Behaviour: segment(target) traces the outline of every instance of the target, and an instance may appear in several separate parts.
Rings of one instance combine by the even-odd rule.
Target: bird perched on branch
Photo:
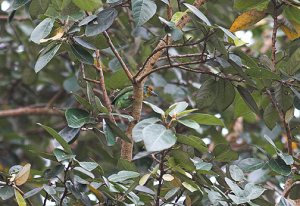
[[[131,106],[132,105],[133,97],[133,86],[129,86],[120,91],[117,96],[116,96],[112,102],[112,103],[116,108],[121,109],[125,109]],[[146,98],[150,96],[159,96],[153,91],[153,87],[151,86],[145,85],[144,88],[144,98]]]

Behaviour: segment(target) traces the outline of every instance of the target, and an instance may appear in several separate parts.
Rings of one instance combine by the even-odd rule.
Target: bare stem
[[[107,32],[105,32],[107,31],[103,32],[104,36],[106,39],[110,47],[120,63],[128,78],[132,83],[133,81],[133,77],[129,69],[121,57],[111,40]]]

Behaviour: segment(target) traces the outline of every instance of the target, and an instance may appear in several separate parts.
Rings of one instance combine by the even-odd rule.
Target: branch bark
[[[138,73],[133,79],[133,90],[134,94],[133,97],[134,99],[132,107],[132,115],[134,119],[129,125],[126,132],[129,138],[132,139],[132,130],[136,123],[140,120],[142,108],[143,98],[143,90],[144,84],[147,78],[141,79],[140,78],[153,69],[154,66],[161,56],[165,51],[165,49],[160,49],[165,47],[168,45],[172,42],[171,38],[168,38],[168,35],[165,35],[163,39],[159,42],[154,51],[159,51],[149,58],[149,60],[145,65]],[[121,158],[124,159],[131,161],[132,159],[133,143],[128,143],[123,141],[122,143],[121,152]],[[178,28],[182,28],[188,23],[191,21],[190,15],[186,13],[179,21],[176,25]],[[197,8],[198,8],[204,4],[207,0],[195,0],[195,1],[193,5]]]
[[[0,111],[0,117],[14,117],[28,115],[52,115],[63,116],[64,114],[64,113],[58,110],[52,108],[44,107],[34,107],[26,106],[28,107],[24,107],[13,109],[4,110]]]

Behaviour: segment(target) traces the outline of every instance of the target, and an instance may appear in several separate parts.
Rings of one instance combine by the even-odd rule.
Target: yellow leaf
[[[174,176],[173,176],[169,174],[164,174],[162,178],[164,178],[162,179],[169,182],[173,180],[174,180]]]
[[[91,185],[88,185],[88,187],[90,190],[97,198],[100,202],[104,202],[105,200],[104,195],[98,190]]]
[[[44,43],[49,41],[58,40],[62,38],[64,34],[64,30],[61,26],[61,28],[59,28],[55,31],[55,35],[54,36],[49,38],[43,39],[40,40],[40,43]]]
[[[149,178],[151,174],[152,173],[147,173],[149,174],[145,174],[144,177],[143,175],[139,181],[139,185],[144,186],[142,185],[146,185],[145,184]]]
[[[243,13],[235,19],[229,30],[232,32],[236,32],[237,31],[246,29],[253,25],[262,19],[266,16],[266,12],[264,11],[258,11],[254,9]]]
[[[26,202],[22,195],[19,191],[15,189],[14,191],[15,193],[15,197],[17,202],[19,206],[27,206]]]
[[[172,22],[177,23],[185,14],[186,16],[186,12],[177,12],[172,16],[171,21]]]
[[[15,184],[18,186],[19,186],[25,183],[28,179],[30,172],[31,165],[29,164],[24,165],[23,167],[16,176],[14,182],[15,180]]]
[[[300,37],[300,25],[295,22],[291,22],[291,23],[294,28],[295,29],[289,28],[290,27],[283,24],[280,26],[281,30],[285,33],[289,40],[293,40]]]

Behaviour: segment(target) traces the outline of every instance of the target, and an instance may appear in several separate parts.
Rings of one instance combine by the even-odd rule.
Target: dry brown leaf
[[[264,11],[258,11],[254,9],[255,10],[250,10],[246,12],[243,13],[236,18],[230,28],[231,33],[232,32],[236,32],[237,31],[246,29],[253,25],[264,18],[266,16],[266,12]]]
[[[31,165],[29,164],[24,165],[23,167],[16,176],[15,179],[15,183],[18,187],[19,186],[23,184],[26,183],[27,179],[28,180],[30,172]]]
[[[291,23],[294,28],[295,29],[290,28],[287,26],[283,24],[280,27],[281,29],[285,34],[288,38],[289,40],[293,40],[300,37],[300,25],[294,22],[292,23]]]

